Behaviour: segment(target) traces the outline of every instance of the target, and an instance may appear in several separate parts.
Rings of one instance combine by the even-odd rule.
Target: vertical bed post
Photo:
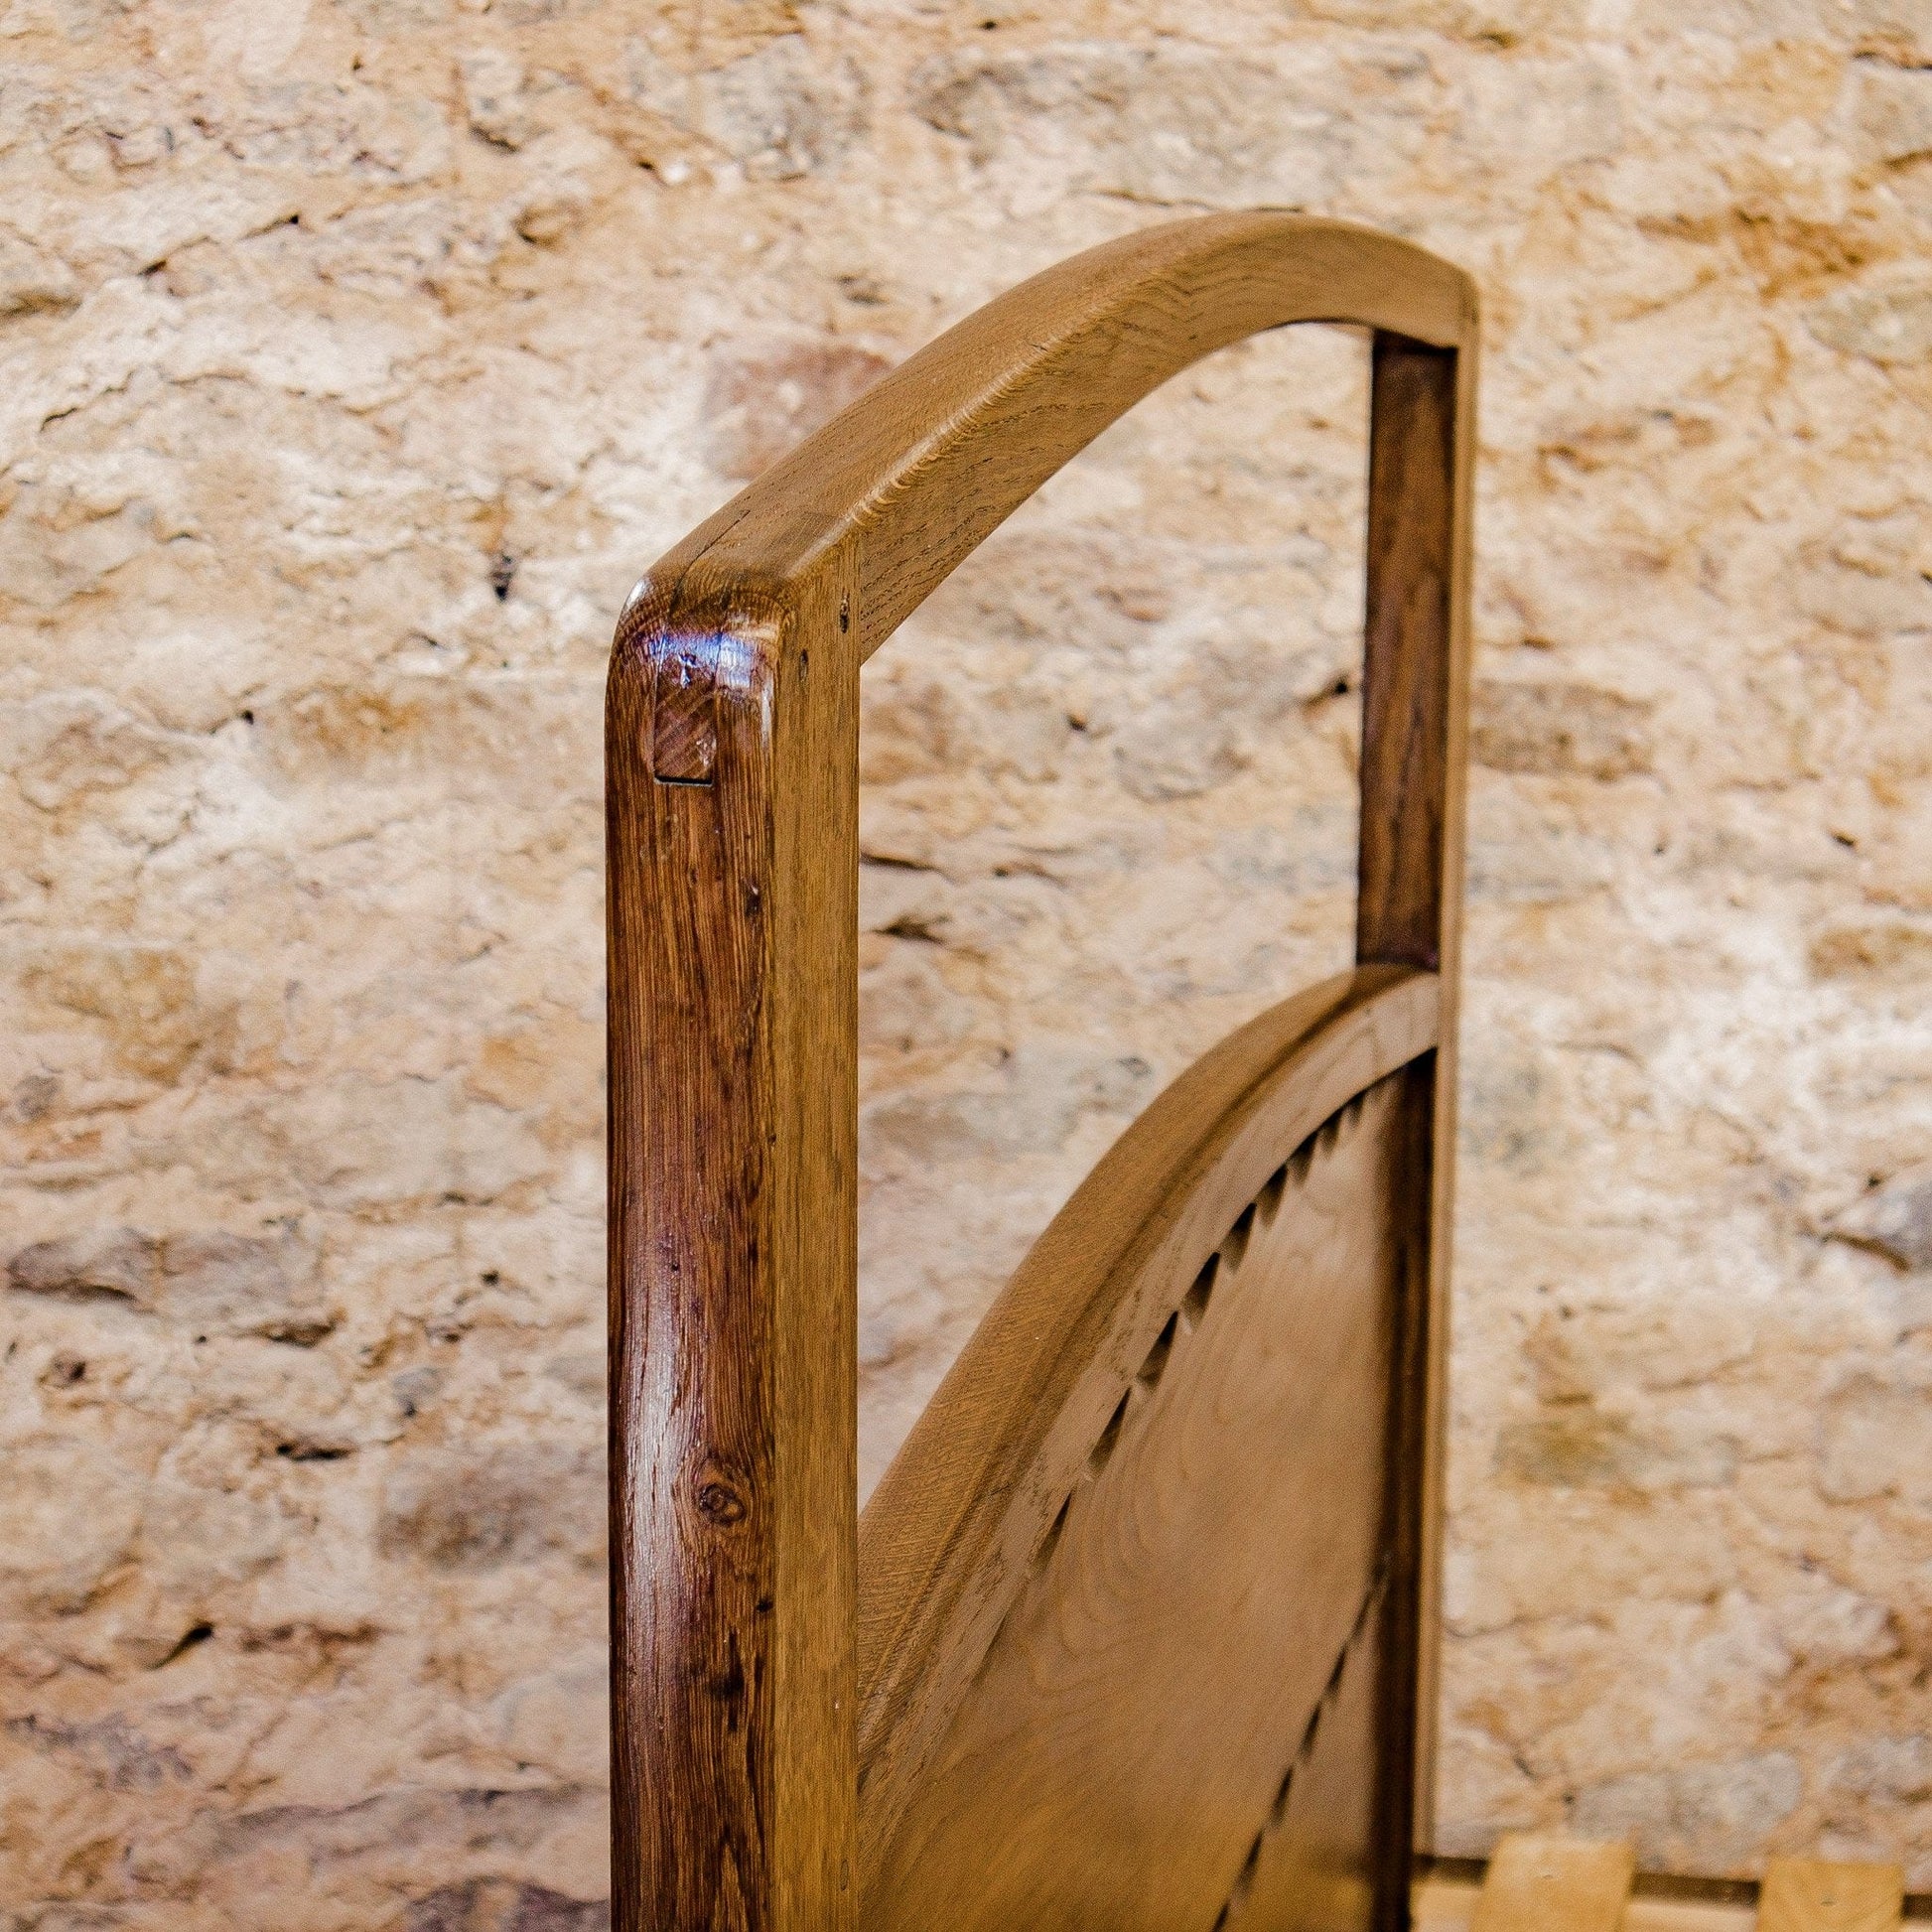
[[[702,588],[703,556],[665,581],[645,580],[621,620],[607,702],[610,1071],[611,1634],[613,1662],[613,1920],[615,1931],[839,1932],[855,1919],[857,660],[847,557],[829,556],[802,583]]]
[[[1441,974],[1441,1044],[1410,1075],[1411,1215],[1404,1230],[1406,1305],[1400,1312],[1392,1411],[1387,1533],[1391,1570],[1383,1680],[1378,1926],[1406,1925],[1410,1857],[1433,1841],[1445,1453],[1448,1314],[1465,794],[1475,350],[1434,346],[1379,331],[1373,338],[1357,941],[1359,963],[1411,963]]]

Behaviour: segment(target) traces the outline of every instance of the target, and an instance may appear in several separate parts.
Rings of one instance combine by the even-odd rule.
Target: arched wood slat
[[[868,1927],[1204,1927],[1256,1877],[1246,1863],[1266,1836],[1272,1875],[1292,1839],[1310,1859],[1303,1796],[1284,1834],[1291,1769],[1354,1639],[1347,1712],[1329,1720],[1328,1755],[1345,1731],[1346,1799],[1360,1819],[1355,1893],[1370,1895],[1366,1828],[1386,1822],[1381,1607],[1395,1555],[1394,1486],[1407,1467],[1394,1389],[1412,1384],[1426,1279],[1427,1201],[1412,1185],[1426,1168],[1439,982],[1415,969],[1366,968],[1285,1003],[1223,1041],[1161,1096],[1110,1151],[1040,1239],[949,1373],[869,1506],[860,1533],[861,1921]]]

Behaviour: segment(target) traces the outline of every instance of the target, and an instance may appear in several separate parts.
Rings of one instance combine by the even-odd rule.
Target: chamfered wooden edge
[[[862,1893],[913,1780],[940,1737],[1065,1490],[1168,1312],[1162,1290],[1199,1265],[1288,1153],[1350,1099],[1436,1046],[1439,985],[1435,974],[1404,966],[1370,966],[1341,975],[1272,1009],[1219,1043],[1175,1080],[1120,1138],[1042,1234],[955,1362],[874,1494],[861,1520],[858,1597]]]
[[[1450,1315],[1449,1276],[1453,1225],[1465,865],[1469,688],[1471,675],[1474,485],[1479,355],[1473,340],[1456,352],[1450,433],[1449,559],[1441,729],[1442,788],[1438,925],[1443,996],[1435,1078],[1436,1113],[1431,1146],[1432,1194],[1417,1494],[1417,1587],[1414,1593],[1413,1791],[1412,1845],[1434,1846],[1437,1818],[1436,1778],[1440,1717]]]
[[[1409,242],[1349,223],[1259,209],[1159,224],[1083,252],[1010,290],[919,350],[716,512],[655,564],[632,593],[619,623],[620,656],[633,638],[678,634],[692,641],[661,653],[682,660],[680,710],[701,710],[711,669],[704,640],[762,618],[835,550],[850,549],[856,568],[839,616],[862,659],[871,654],[982,540],[1088,442],[1145,395],[1197,358],[1263,330],[1303,321],[1356,324],[1439,347],[1472,347],[1478,323],[1474,283],[1460,270]],[[661,777],[702,776],[701,759],[688,769],[657,767]]]
[[[1411,338],[1377,332],[1372,351],[1357,915],[1358,961],[1405,961],[1438,970],[1441,978],[1440,1038],[1433,1071],[1434,1119],[1420,1157],[1430,1199],[1416,1230],[1425,1285],[1400,1373],[1392,1585],[1387,1631],[1385,1735],[1391,1796],[1384,1841],[1428,1847],[1433,1841],[1440,1661],[1442,1543],[1466,766],[1472,485],[1478,350],[1472,341],[1450,351]],[[1384,1905],[1400,1893],[1393,1864],[1382,1884]]]
[[[607,715],[609,930],[611,1509],[613,1932],[668,1925],[742,1924],[765,1932],[820,1932],[851,1923],[856,1835],[851,1617],[856,1560],[857,663],[840,661],[836,579],[821,578],[770,626],[714,641],[718,678],[703,740],[710,782],[658,783],[641,754],[652,728],[651,686],[613,669]]]

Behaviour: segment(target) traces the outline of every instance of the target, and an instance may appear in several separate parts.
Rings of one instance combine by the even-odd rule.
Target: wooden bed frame
[[[1259,211],[1174,222],[1087,252],[1010,292],[916,354],[679,544],[638,585],[620,620],[608,693],[614,1926],[656,1929],[1381,1927],[1408,1922],[1412,1851],[1430,1816],[1463,774],[1476,299],[1465,275],[1406,242],[1347,224]],[[977,544],[1109,422],[1194,359],[1258,331],[1314,320],[1373,331],[1356,969],[1265,1013],[1192,1065],[1121,1138],[1041,1237],[934,1397],[860,1520],[856,1508],[857,835],[859,667]]]

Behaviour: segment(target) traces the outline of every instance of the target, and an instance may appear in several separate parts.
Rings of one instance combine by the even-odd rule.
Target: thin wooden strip
[[[1393,1598],[1392,1654],[1403,1661],[1388,1682],[1393,1716],[1389,1745],[1413,1778],[1414,1817],[1407,1828],[1390,1818],[1402,1843],[1432,1843],[1434,1835],[1447,1416],[1449,1243],[1455,1143],[1456,1049],[1467,751],[1471,526],[1477,346],[1472,339],[1451,349],[1380,332],[1373,345],[1358,867],[1357,959],[1410,961],[1440,972],[1442,998],[1433,1130],[1418,1156],[1433,1198],[1418,1235],[1429,1286],[1402,1398],[1409,1420],[1402,1474],[1404,1563],[1416,1581]]]
[[[1901,1924],[1903,1904],[1903,1873],[1900,1864],[1778,1859],[1771,1862],[1763,1883],[1756,1922],[1760,1932],[1887,1932]]]
[[[1362,961],[1401,961],[1439,970],[1446,922],[1460,912],[1445,863],[1452,810],[1450,714],[1463,703],[1466,678],[1451,639],[1456,611],[1453,579],[1458,528],[1457,352],[1378,334],[1374,345],[1368,517],[1356,956]]]
[[[1512,1833],[1499,1841],[1475,1909],[1471,1932],[1619,1932],[1634,1872],[1634,1855],[1628,1843],[1605,1843]]]
[[[1639,1889],[1633,1893],[1622,1920],[1622,1932],[1752,1932],[1753,1906],[1747,1901],[1730,1901],[1673,1894],[1664,1891]],[[1647,1874],[1638,1885],[1657,1882]]]

